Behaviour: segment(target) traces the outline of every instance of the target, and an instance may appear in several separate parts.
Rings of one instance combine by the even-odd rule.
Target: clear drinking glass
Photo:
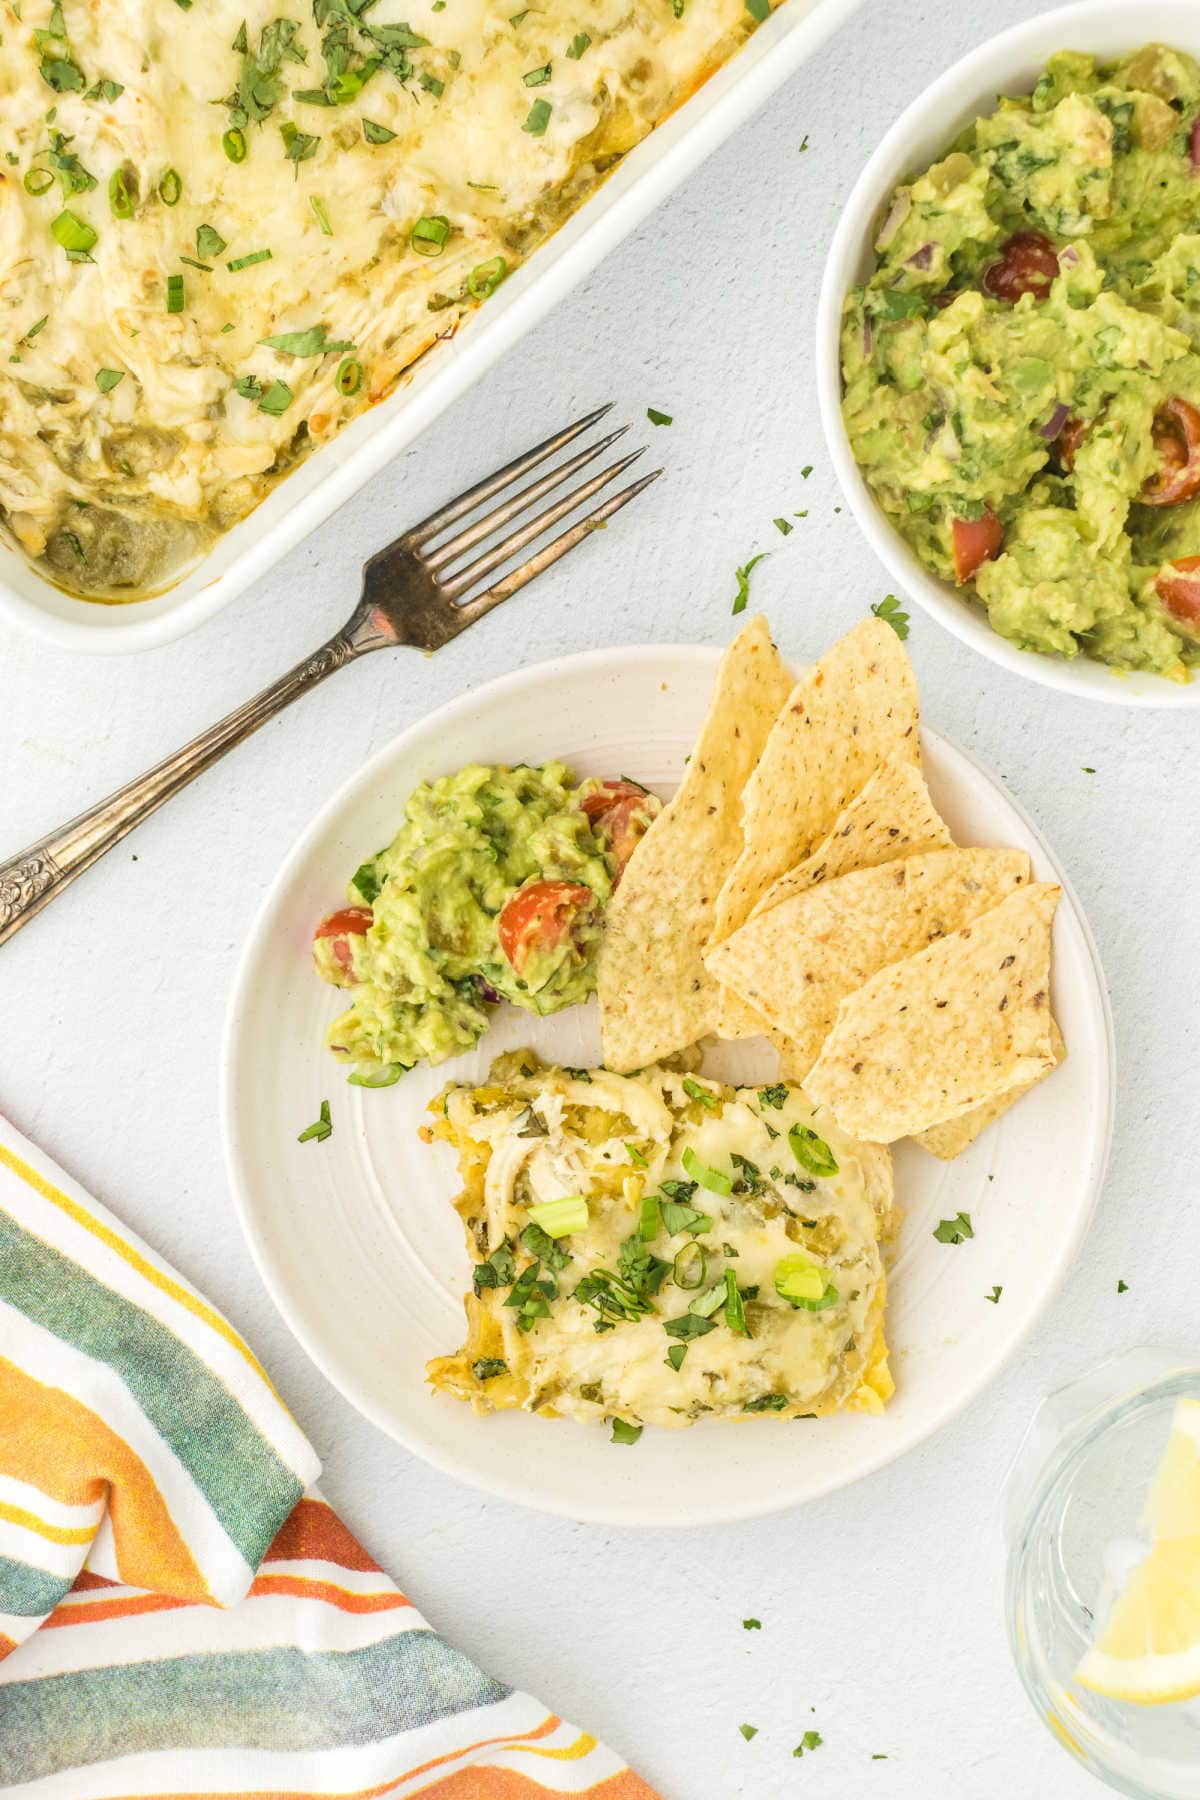
[[[1141,1705],[1107,1699],[1074,1682],[1074,1670],[1104,1623],[1113,1600],[1148,1547],[1142,1515],[1169,1436],[1176,1402],[1185,1396],[1200,1401],[1200,1367],[1177,1354],[1149,1347],[1120,1356],[1048,1396],[1035,1413],[1014,1461],[1004,1496],[1007,1545],[1006,1616],[1011,1648],[1023,1684],[1036,1710],[1063,1745],[1100,1779],[1135,1800],[1200,1800],[1200,1698],[1163,1705]]]

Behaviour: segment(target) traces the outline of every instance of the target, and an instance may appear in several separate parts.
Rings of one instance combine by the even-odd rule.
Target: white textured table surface
[[[586,407],[612,397],[668,465],[670,478],[539,586],[429,661],[380,655],[338,676],[170,806],[0,953],[0,1107],[200,1285],[250,1338],[324,1458],[327,1494],[438,1627],[491,1668],[616,1744],[672,1800],[767,1800],[819,1790],[840,1800],[1085,1800],[1101,1790],[1056,1747],[1020,1694],[1002,1632],[997,1488],[1030,1411],[1044,1391],[1117,1349],[1146,1341],[1195,1344],[1197,1258],[1195,1077],[1200,1011],[1200,862],[1191,719],[1076,703],[1004,674],[959,647],[916,610],[910,642],[928,716],[1004,778],[1062,857],[1096,932],[1116,1011],[1119,1097],[1114,1159],[1091,1235],[1055,1307],[1023,1354],[962,1418],[906,1460],[826,1502],[739,1528],[646,1536],[574,1525],[484,1498],[420,1464],[360,1419],[291,1342],[244,1251],[225,1187],[217,1129],[216,1078],[224,1000],[240,941],[284,851],[326,795],[392,734],[490,676],[579,647],[667,640],[726,642],[736,565],[764,549],[753,591],[790,655],[809,655],[855,621],[890,585],[840,506],[817,423],[809,341],[824,250],[855,172],[900,107],[949,62],[1001,26],[1044,10],[1031,0],[868,0],[859,16],[491,376],[253,593],[192,638],[135,659],[85,661],[9,636],[0,645],[0,842],[13,850],[172,749],[308,649],[349,610],[365,555],[471,478]],[[825,1744],[798,1763],[790,1750],[815,1725]],[[806,507],[786,543],[770,520]],[[673,414],[670,430],[644,426],[647,404]]]

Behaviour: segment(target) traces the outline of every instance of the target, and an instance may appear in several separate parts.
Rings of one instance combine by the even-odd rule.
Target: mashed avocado
[[[322,978],[352,990],[351,1006],[330,1028],[327,1041],[337,1057],[359,1065],[351,1079],[363,1085],[387,1085],[421,1058],[435,1064],[472,1046],[487,1028],[490,1008],[503,999],[534,1013],[547,1014],[585,999],[592,992],[603,911],[620,869],[660,804],[635,783],[592,780],[578,788],[568,767],[553,761],[540,767],[472,765],[416,788],[406,804],[403,823],[391,844],[357,869],[348,886],[349,905],[320,922],[313,942],[314,961]]]
[[[876,238],[877,268],[846,300],[842,344],[845,422],[852,448],[880,505],[926,567],[983,605],[996,632],[1026,649],[1068,657],[1083,653],[1120,669],[1148,670],[1182,681],[1200,658],[1200,68],[1192,58],[1158,44],[1111,64],[1069,51],[1052,57],[1030,96],[1006,99],[965,131],[943,159],[896,191]]]

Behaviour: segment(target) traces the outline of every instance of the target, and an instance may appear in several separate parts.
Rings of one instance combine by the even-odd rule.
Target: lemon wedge
[[[1159,1704],[1183,1700],[1200,1694],[1200,1401],[1185,1399],[1177,1403],[1170,1436],[1146,1509],[1152,1545],[1117,1599],[1099,1640],[1078,1665],[1075,1678],[1084,1686],[1106,1697],[1144,1704]]]

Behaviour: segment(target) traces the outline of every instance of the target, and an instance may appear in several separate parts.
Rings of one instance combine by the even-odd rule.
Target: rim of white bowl
[[[1123,674],[1085,656],[1069,661],[1023,650],[994,632],[983,613],[924,568],[876,503],[855,461],[843,423],[841,405],[840,324],[844,297],[864,261],[870,229],[889,192],[918,162],[912,151],[928,138],[934,143],[930,155],[950,142],[958,126],[978,114],[981,96],[1004,92],[1033,65],[1064,46],[1108,54],[1134,47],[1143,36],[1133,0],[1078,0],[994,35],[955,63],[910,104],[887,131],[853,185],[828,252],[817,310],[816,359],[819,408],[825,437],[842,491],[861,531],[897,585],[961,642],[1021,678],[1085,699],[1120,706],[1165,709],[1200,705],[1200,678],[1184,685],[1148,673]],[[1167,43],[1180,33],[1192,38],[1200,56],[1200,10],[1193,0],[1169,0],[1155,9],[1155,36]],[[997,65],[1009,66],[1011,80],[996,76]]]

